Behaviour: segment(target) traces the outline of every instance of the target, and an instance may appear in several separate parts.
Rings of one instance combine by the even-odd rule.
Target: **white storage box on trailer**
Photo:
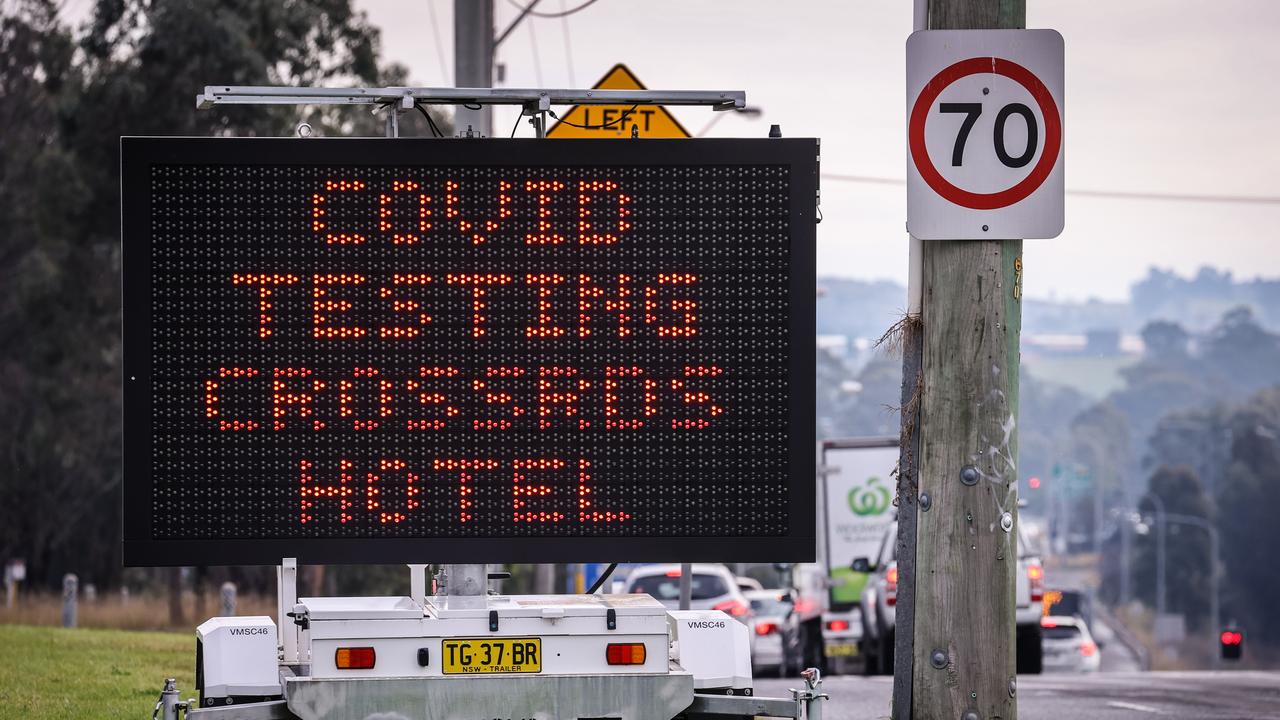
[[[267,616],[246,616],[242,617],[218,617],[207,620],[197,628],[197,686],[202,706],[233,703],[239,701],[254,701],[280,696],[282,692],[279,674],[276,624]]]
[[[667,612],[671,619],[672,659],[682,668],[694,676],[695,691],[750,695],[753,687],[751,667],[750,637],[746,625],[731,618],[723,612],[713,610]]]

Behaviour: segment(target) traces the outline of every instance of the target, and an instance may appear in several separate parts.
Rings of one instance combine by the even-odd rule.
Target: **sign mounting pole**
[[[454,0],[455,57],[455,85],[460,88],[471,87],[491,87],[493,78],[494,40],[494,13],[493,0]],[[455,132],[465,134],[468,129],[484,137],[492,137],[492,108],[486,105],[478,106],[457,105],[455,117]]]
[[[931,495],[930,510],[918,512],[915,587],[917,605],[934,611],[915,614],[910,709],[894,707],[894,718],[936,719],[1017,718],[1015,663],[1015,575],[1018,547],[1015,524],[1017,488],[1017,427],[1022,239],[924,242],[922,276],[922,379],[920,391],[919,467],[920,491]],[[1025,0],[928,0],[928,29],[1024,28]]]

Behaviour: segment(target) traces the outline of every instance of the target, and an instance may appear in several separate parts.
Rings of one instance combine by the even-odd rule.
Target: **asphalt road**
[[[1280,672],[1218,672],[1098,673],[1087,675],[1060,675],[1024,676],[1019,677],[1018,710],[1020,720],[1147,720],[1280,720]],[[864,720],[887,718],[889,714],[892,679],[887,677],[834,676],[824,679],[823,688],[831,697],[824,709],[824,718],[831,720]],[[756,695],[790,697],[789,688],[798,686],[798,679],[761,679],[756,680]]]

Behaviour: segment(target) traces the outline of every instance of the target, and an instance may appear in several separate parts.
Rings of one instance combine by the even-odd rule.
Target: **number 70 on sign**
[[[1004,239],[1056,237],[1064,227],[1064,120],[1063,73],[1064,47],[1061,35],[1052,30],[962,30],[916,32],[907,41],[907,139],[908,231],[921,239]]]

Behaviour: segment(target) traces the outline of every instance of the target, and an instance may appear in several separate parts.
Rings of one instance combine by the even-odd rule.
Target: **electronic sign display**
[[[122,138],[125,433],[124,554],[128,565],[355,562],[802,561],[814,556],[814,250],[818,161],[817,140],[522,140]]]

